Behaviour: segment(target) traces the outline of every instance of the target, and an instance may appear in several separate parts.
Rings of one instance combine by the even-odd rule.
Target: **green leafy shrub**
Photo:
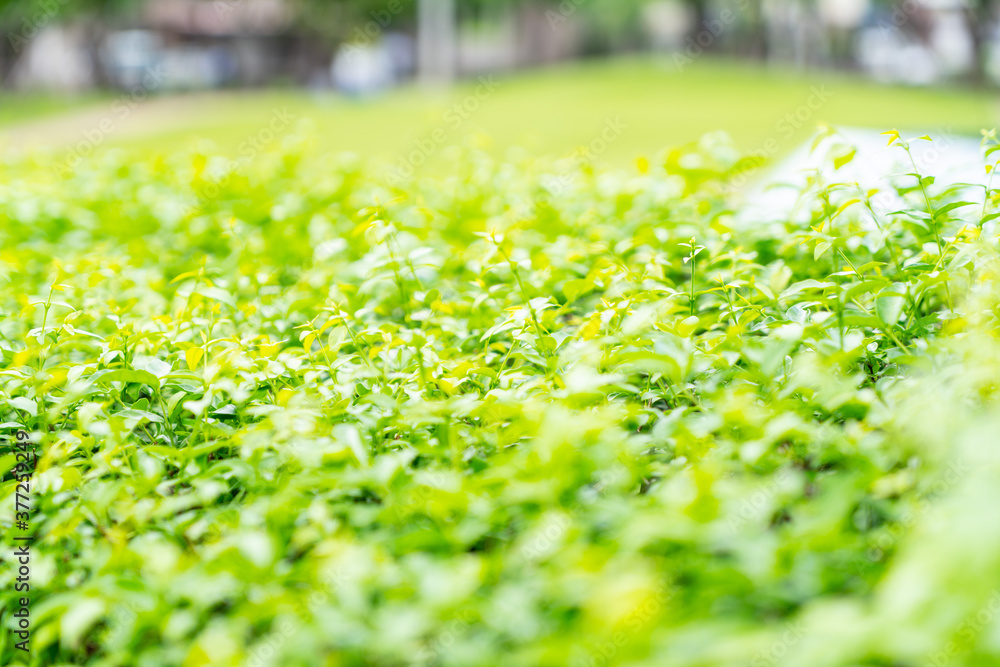
[[[62,175],[42,156],[7,160],[0,175],[0,407],[6,432],[27,428],[40,453],[33,483],[32,642],[28,656],[0,635],[4,665],[860,665],[995,664],[999,658],[1000,520],[998,237],[993,191],[901,174],[889,192],[864,191],[818,173],[811,177],[792,220],[742,222],[728,183],[744,164],[715,136],[628,173],[600,171],[578,161],[497,163],[473,151],[452,154],[455,176],[397,183],[375,165],[310,153],[294,141],[246,166],[202,154],[150,158],[109,151]],[[6,474],[0,516],[6,535],[12,535],[15,479]],[[0,570],[4,609],[15,604],[13,567]],[[873,201],[891,194],[900,210],[884,215]],[[829,138],[838,166],[851,155]]]

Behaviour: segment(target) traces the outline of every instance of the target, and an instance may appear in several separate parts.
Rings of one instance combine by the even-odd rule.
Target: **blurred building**
[[[105,69],[116,77],[116,83],[128,85],[136,66],[153,67],[160,70],[165,88],[211,88],[232,84],[259,85],[288,71],[294,36],[290,31],[293,17],[292,11],[284,0],[216,0],[212,2],[197,0],[149,0],[142,14],[138,31],[132,30],[109,34],[105,42],[102,57]]]
[[[969,25],[966,4],[961,0],[926,0],[920,3],[912,1],[880,9],[871,13],[858,33],[856,57],[859,65],[879,81],[923,85],[946,79],[971,75],[977,67],[976,39]]]
[[[259,85],[294,72],[296,64],[298,37],[292,29],[294,14],[287,0],[147,0],[134,18],[123,18],[98,32],[78,26],[47,25],[27,43],[15,66],[11,79],[17,86],[75,90],[101,83],[127,89],[138,85],[153,72],[162,89],[202,89],[233,85]]]
[[[14,86],[22,88],[40,88],[75,92],[92,87],[96,82],[96,74],[90,54],[87,33],[79,26],[52,25],[43,27],[27,42],[10,75],[10,80]]]
[[[19,41],[17,53],[0,54],[16,64],[7,81],[20,86],[77,90],[101,84],[127,89],[141,84],[153,71],[162,89],[194,89],[263,85],[279,80],[339,88],[357,95],[377,91],[420,75],[428,81],[507,70],[604,53],[645,49],[663,53],[683,54],[686,62],[707,53],[793,64],[799,67],[834,67],[863,71],[880,81],[921,86],[953,78],[1000,77],[1000,35],[995,18],[971,7],[966,0],[899,0],[895,4],[865,0],[653,0],[615,5],[603,0],[537,0],[530,2],[463,3],[452,0],[395,0],[397,8],[354,18],[360,24],[337,26],[326,32],[311,29],[298,13],[304,5],[294,0],[143,0],[136,11],[118,16],[109,25],[48,23]]]

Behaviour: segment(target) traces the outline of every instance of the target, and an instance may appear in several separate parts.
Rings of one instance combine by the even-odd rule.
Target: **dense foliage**
[[[315,156],[294,140],[246,164],[206,155],[143,156],[109,151],[61,172],[47,156],[10,158],[0,168],[0,425],[8,435],[25,427],[38,445],[33,481],[32,648],[27,656],[0,634],[0,660],[7,665],[811,665],[985,665],[1000,661],[1000,451],[997,228],[991,192],[902,173],[878,193],[836,180],[851,154],[833,135],[819,142],[834,164],[813,176],[788,220],[745,220],[727,183],[748,166],[719,136],[640,164],[630,173],[600,171],[579,159],[544,164],[514,153],[502,164],[470,149],[452,154],[453,176],[402,180],[345,156]],[[0,503],[5,562],[12,548],[15,481],[6,473]],[[0,567],[3,609],[14,606],[14,567]],[[1,453],[4,472],[15,468],[14,455]],[[909,144],[890,134],[903,161]]]

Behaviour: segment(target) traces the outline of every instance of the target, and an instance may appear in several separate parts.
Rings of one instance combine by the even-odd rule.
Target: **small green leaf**
[[[905,298],[899,295],[891,294],[890,295],[880,296],[876,298],[876,314],[881,322],[889,326],[895,325],[899,319],[905,302]]]
[[[107,384],[111,382],[131,382],[145,384],[159,390],[160,386],[160,382],[156,375],[144,370],[117,369],[105,372],[99,374],[95,374],[95,381],[101,384]]]
[[[818,260],[827,252],[833,247],[833,243],[829,241],[824,241],[817,244],[814,250],[814,260]]]
[[[857,153],[856,149],[852,149],[851,151],[836,158],[834,158],[833,162],[835,170],[838,170],[853,160]]]
[[[85,634],[98,621],[105,611],[105,604],[100,600],[93,598],[83,598],[72,604],[59,620],[60,638],[60,644],[65,648],[74,650],[78,648]]]
[[[582,295],[592,290],[594,286],[591,281],[584,279],[574,279],[566,282],[563,287],[563,293],[569,302],[573,302]]]
[[[37,406],[35,402],[25,397],[15,397],[8,400],[11,406],[19,410],[27,412],[32,416],[37,416]]]

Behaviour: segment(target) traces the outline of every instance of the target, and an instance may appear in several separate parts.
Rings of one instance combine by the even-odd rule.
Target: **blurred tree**
[[[418,50],[418,71],[420,79],[426,84],[434,84],[453,80],[456,70],[456,56],[457,46],[456,41],[457,19],[455,0],[417,0],[418,24],[417,28]]]
[[[32,38],[48,26],[59,20],[72,17],[78,20],[85,31],[91,57],[96,60],[99,46],[103,38],[107,19],[138,8],[139,0],[0,0],[0,31],[6,36],[0,48],[0,84],[5,81]],[[103,83],[101,67],[95,67],[94,71]]]
[[[972,76],[976,83],[985,84],[989,82],[988,71],[988,63],[990,55],[990,44],[995,35],[998,13],[1000,9],[1000,0],[966,0],[963,4],[969,34],[972,40],[975,57]],[[874,0],[875,3],[891,14],[893,21],[905,23],[911,19],[913,14],[912,3],[901,0]]]
[[[299,33],[327,51],[359,34],[371,42],[386,30],[416,31],[423,73],[426,79],[448,79],[454,70],[456,27],[462,16],[474,15],[486,7],[499,11],[524,12],[545,16],[549,12],[574,19],[585,29],[590,50],[603,51],[614,50],[636,42],[640,31],[640,9],[648,0],[286,0],[294,9]],[[86,29],[94,58],[109,21],[138,12],[146,0],[0,0],[0,29],[5,37],[0,47],[0,82],[4,81],[30,39],[51,22],[70,17]],[[974,77],[978,82],[986,82],[990,44],[1000,8],[1000,0],[966,0],[965,12],[976,55]],[[768,31],[760,0],[751,0],[747,3],[734,0],[728,8],[739,10],[739,25],[725,41],[739,52],[762,56],[768,51]],[[680,0],[694,17],[691,33],[692,38],[705,29],[717,4],[707,0]],[[871,0],[887,11],[904,11],[910,0]],[[786,0],[811,14],[815,13],[819,0]],[[540,31],[533,39],[545,39],[547,31]],[[814,50],[818,45],[809,43],[808,48]],[[229,0],[202,0],[209,3]]]
[[[293,0],[301,29],[322,36],[332,45],[351,40],[367,43],[377,38],[386,29],[400,30],[406,25],[416,23],[418,46],[418,65],[420,78],[425,81],[447,81],[453,77],[455,56],[455,32],[457,21],[456,0]],[[467,2],[463,4],[481,4],[478,2]]]
[[[976,66],[974,72],[974,78],[977,83],[986,83],[988,79],[988,62],[990,55],[990,40],[994,37],[998,8],[1000,8],[1000,0],[969,0],[966,6],[966,13],[970,34],[973,40]]]
[[[708,8],[706,0],[685,0],[685,3],[689,8],[694,18],[692,34],[697,35],[700,31],[704,29],[708,20]]]

